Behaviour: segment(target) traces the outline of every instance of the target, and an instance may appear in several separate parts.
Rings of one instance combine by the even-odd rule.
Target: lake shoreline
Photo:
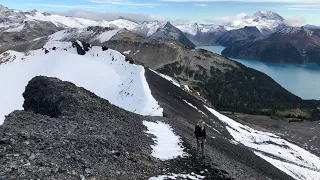
[[[195,49],[204,49],[230,59],[243,65],[254,69],[264,73],[273,79],[283,87],[292,93],[306,100],[320,100],[320,65],[312,63],[308,64],[303,64],[273,63],[265,62],[253,59],[237,58],[225,56],[221,55],[221,53],[225,47],[221,46],[199,46]]]

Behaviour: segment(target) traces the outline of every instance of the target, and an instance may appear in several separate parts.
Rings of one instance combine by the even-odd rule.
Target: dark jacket
[[[195,127],[195,131],[194,132],[197,139],[200,137],[204,137],[202,138],[206,139],[206,134],[205,125],[202,131],[200,125],[196,125]]]

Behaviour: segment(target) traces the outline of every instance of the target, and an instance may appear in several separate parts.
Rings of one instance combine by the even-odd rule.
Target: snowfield
[[[0,90],[0,100],[2,103],[0,109],[0,124],[2,124],[5,116],[13,111],[22,109],[24,100],[22,95],[28,82],[34,77],[40,75],[52,77],[56,77],[62,80],[71,82],[78,86],[83,87],[93,92],[97,95],[110,101],[110,103],[132,112],[143,115],[162,116],[163,109],[159,105],[157,101],[153,98],[144,74],[145,72],[144,67],[132,64],[125,61],[125,57],[120,53],[110,49],[103,52],[101,47],[93,47],[83,56],[78,55],[76,48],[72,47],[72,42],[67,42],[49,41],[45,46],[50,52],[46,54],[44,49],[37,50],[26,53],[21,53],[13,51],[8,51],[4,53],[0,54],[0,62],[5,62],[0,65],[0,81],[1,87],[5,87]],[[51,49],[56,46],[56,50]]]
[[[101,43],[108,41],[122,29],[117,29],[101,32],[98,33],[93,31],[90,31],[86,28],[70,28],[72,29],[67,29],[59,31],[49,36],[49,41],[70,41],[76,39],[81,39],[79,40],[86,39],[90,42],[97,40]]]
[[[203,179],[206,177],[204,176],[198,175],[193,173],[189,174],[175,174],[171,173],[170,175],[161,175],[154,177],[149,178],[149,180],[160,180],[175,179],[179,178],[179,179],[183,178],[184,179],[199,180]]]
[[[57,26],[57,27],[74,28],[84,28],[90,26],[112,27],[117,28],[125,28],[129,30],[132,30],[138,27],[138,24],[134,22],[128,20],[122,19],[118,19],[111,21],[107,21],[103,20],[101,21],[97,21],[89,19],[81,18],[70,17],[58,15],[45,15],[39,12],[36,12],[32,15],[26,15],[28,21],[46,21],[51,22]]]
[[[146,132],[155,136],[153,139],[155,141],[155,145],[151,146],[153,150],[152,155],[151,153],[152,156],[161,160],[168,160],[173,159],[179,157],[186,156],[186,155],[183,150],[185,150],[184,149],[181,144],[182,143],[179,136],[175,135],[172,129],[169,125],[162,122],[155,122],[157,123],[145,121],[142,123],[147,127],[148,131]]]
[[[108,41],[121,30],[119,29],[114,29],[116,30],[107,31],[100,34],[97,38],[100,42],[101,43]]]
[[[237,143],[241,144],[253,150],[256,155],[257,155],[292,177],[298,180],[320,180],[320,158],[305,150],[289,142],[274,134],[255,130],[247,126],[241,124],[223,115],[211,108],[205,106],[211,113],[217,117],[226,124],[227,129]]]

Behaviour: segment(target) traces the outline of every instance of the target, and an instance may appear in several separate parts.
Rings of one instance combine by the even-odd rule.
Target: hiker
[[[204,120],[201,119],[195,127],[195,132],[194,132],[196,137],[197,143],[197,156],[199,153],[200,147],[201,145],[201,151],[203,158],[204,156],[204,144],[206,141],[206,135],[205,124]]]

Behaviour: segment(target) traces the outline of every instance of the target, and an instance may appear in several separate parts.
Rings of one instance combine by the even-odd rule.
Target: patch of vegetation
[[[317,64],[320,64],[320,57],[319,59],[320,55],[320,48],[314,48],[308,51],[307,52],[306,54],[309,60],[309,61],[314,62]]]
[[[183,65],[182,67],[179,62],[173,62],[175,63],[165,65],[164,67],[158,69],[158,70],[160,73],[168,75],[172,77],[176,77],[173,75],[177,74],[175,75],[180,75],[182,72],[184,68],[183,69]]]
[[[292,109],[281,111],[279,111],[275,112],[279,115],[289,118],[307,119],[310,119],[311,115],[310,116],[310,112],[308,112],[304,111],[299,108],[295,108],[297,109]]]
[[[299,108],[300,112],[294,117],[304,119],[314,119],[319,113],[315,111],[313,116],[309,115],[308,111],[315,110],[320,103],[319,101],[305,101],[289,92],[283,88],[272,79],[264,74],[247,67],[241,66],[241,68],[229,71],[224,74],[212,69],[210,72],[212,76],[205,84],[205,88],[209,95],[209,100],[220,110],[241,112],[245,113],[254,114],[272,115],[277,111],[281,112],[281,111],[285,112],[289,109],[295,109]],[[270,109],[273,111],[264,111],[264,109]],[[277,114],[284,116],[289,115],[288,114]]]
[[[180,66],[178,62],[175,63],[167,65],[160,69],[161,73],[166,74],[173,77],[180,74],[183,70],[186,75],[195,80],[196,84],[193,89],[199,92],[219,110],[224,111],[237,112],[249,114],[253,114],[271,116],[278,116],[303,120],[320,120],[320,101],[308,100],[304,100],[294,95],[285,89],[268,76],[260,72],[242,65],[238,64],[239,68],[234,68],[231,70],[224,72],[211,66],[209,72],[202,67],[198,67],[199,70],[195,71],[188,68]]]

